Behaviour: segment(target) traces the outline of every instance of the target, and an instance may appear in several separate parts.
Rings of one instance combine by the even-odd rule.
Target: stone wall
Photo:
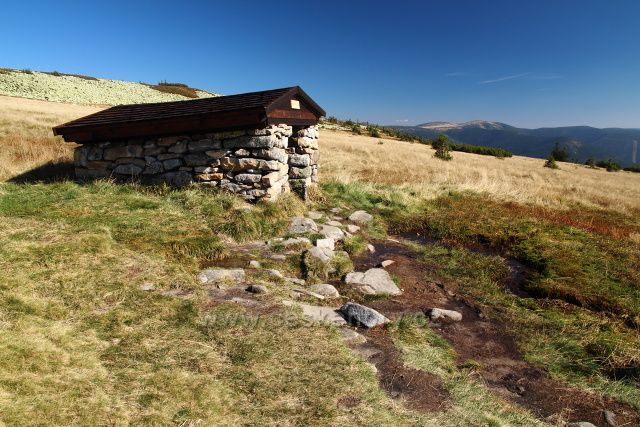
[[[240,195],[250,201],[275,198],[292,187],[301,197],[306,198],[309,186],[317,181],[318,157],[318,134],[315,126],[294,129],[287,125],[272,125],[262,129],[223,132],[120,141],[90,143],[77,148],[75,154],[76,177],[81,180],[111,177],[119,181],[136,180],[149,184],[167,183],[173,186],[181,187],[195,183],[201,185],[218,187]]]

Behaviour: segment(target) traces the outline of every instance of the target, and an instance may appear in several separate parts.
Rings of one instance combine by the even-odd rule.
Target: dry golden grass
[[[453,161],[446,162],[433,157],[434,150],[424,145],[382,138],[375,138],[331,130],[323,130],[321,134],[321,177],[325,180],[334,180],[345,183],[356,182],[391,185],[409,195],[424,198],[432,198],[451,190],[469,190],[486,193],[497,199],[560,208],[578,203],[587,206],[607,209],[628,213],[640,209],[640,175],[628,172],[609,173],[601,169],[593,169],[569,163],[559,163],[561,169],[553,170],[543,167],[544,160],[517,156],[503,159],[453,151]]]
[[[74,144],[64,142],[61,138],[53,136],[51,127],[100,110],[106,108],[99,106],[84,106],[72,104],[56,103],[29,99],[0,96],[0,181],[6,180],[39,166],[52,162],[56,163],[72,160]]]

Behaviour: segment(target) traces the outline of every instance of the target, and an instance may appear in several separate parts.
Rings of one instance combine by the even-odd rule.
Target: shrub
[[[545,167],[553,169],[559,169],[554,157],[553,156],[549,156],[549,157],[545,163],[544,166]]]
[[[631,166],[624,168],[625,171],[640,173],[640,165],[635,165]]]
[[[596,163],[594,159],[592,158],[590,158],[586,160],[585,165],[591,168],[596,168]]]
[[[160,86],[171,86],[176,87],[189,88],[189,86],[183,83],[182,83],[162,81],[157,84]]]
[[[565,162],[569,161],[569,153],[566,148],[560,147],[559,143],[556,142],[554,149],[551,152],[551,156],[554,160],[559,161]]]
[[[379,138],[381,136],[380,132],[378,128],[372,126],[368,126],[367,129],[368,135],[375,138]]]
[[[450,144],[450,149],[453,151],[457,151],[470,153],[482,155],[487,155],[494,156],[499,158],[512,157],[512,152],[506,149],[483,146],[474,145],[468,144]]]
[[[432,147],[436,150],[434,156],[439,159],[447,161],[452,159],[450,152],[450,145],[449,140],[447,136],[441,133],[436,140],[431,143]]]
[[[353,134],[361,135],[362,133],[360,125],[354,124],[353,126],[352,124],[351,130]]]
[[[596,161],[596,166],[603,168],[604,168],[609,172],[616,172],[621,170],[621,166],[617,163],[612,160],[613,159],[610,159],[606,160]]]

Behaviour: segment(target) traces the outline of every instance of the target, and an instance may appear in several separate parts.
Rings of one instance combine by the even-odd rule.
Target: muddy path
[[[441,280],[428,282],[427,277],[435,277],[435,269],[424,262],[418,260],[418,254],[398,242],[388,240],[375,243],[376,252],[354,260],[357,272],[378,265],[382,260],[389,259],[396,262],[387,268],[391,274],[399,277],[403,293],[390,299],[366,302],[366,304],[394,320],[406,313],[424,313],[428,308],[437,307],[455,310],[463,313],[463,321],[453,323],[431,323],[431,327],[440,335],[449,341],[456,352],[459,365],[470,359],[480,362],[479,373],[489,389],[506,399],[529,410],[538,418],[549,421],[588,421],[598,426],[607,426],[604,416],[605,410],[615,413],[618,425],[640,426],[640,413],[628,405],[574,388],[567,384],[551,378],[545,371],[526,362],[517,347],[515,337],[508,334],[506,325],[499,320],[485,316],[473,301],[457,294],[457,287],[455,282]],[[394,387],[389,385],[389,377],[398,372],[397,361],[401,358],[384,329],[377,328],[365,334],[372,346],[380,350],[383,356],[397,360],[389,366],[377,362],[381,386],[393,394]],[[511,271],[504,284],[504,289],[521,297],[528,297],[523,285],[527,279],[528,269],[514,261],[508,261]],[[442,408],[444,396],[440,387],[436,394],[438,405]],[[413,401],[409,392],[408,405],[420,409],[420,403]],[[432,379],[427,386],[438,386]],[[428,400],[431,396],[423,395],[421,400]],[[397,387],[401,393],[406,387]]]

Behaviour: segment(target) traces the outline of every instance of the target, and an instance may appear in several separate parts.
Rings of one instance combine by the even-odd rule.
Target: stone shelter
[[[238,194],[250,201],[271,200],[291,189],[305,199],[310,186],[317,182],[319,154],[317,122],[326,112],[299,87],[286,88],[241,94],[172,102],[115,106],[53,128],[54,134],[63,136],[64,140],[80,144],[75,151],[74,165],[77,180],[85,180],[110,177],[120,181],[135,180],[150,184],[166,183],[179,187],[195,183],[201,185],[218,187]]]

